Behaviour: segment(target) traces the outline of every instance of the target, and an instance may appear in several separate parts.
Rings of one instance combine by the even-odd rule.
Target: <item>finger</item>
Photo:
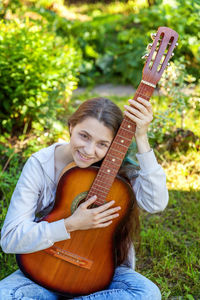
[[[113,214],[120,210],[122,208],[119,206],[111,209],[107,209],[106,211],[99,213],[99,218],[101,219],[108,216]]]
[[[91,197],[81,205],[83,208],[86,208],[96,201],[97,197],[96,195],[95,195]]]
[[[143,98],[139,97],[136,99],[145,106],[148,111],[152,112],[152,108],[151,103],[147,100]]]
[[[111,207],[115,202],[113,199],[112,201],[110,201],[107,203],[102,205],[97,208],[92,209],[95,210],[96,213],[99,213],[104,211]]]
[[[112,222],[112,219],[111,221],[103,223],[98,224],[95,226],[93,227],[96,228],[101,228],[109,226]]]
[[[128,107],[133,107],[140,111],[141,112],[146,115],[150,112],[149,111],[145,105],[144,104],[134,100],[130,99],[128,101],[131,106]],[[148,100],[147,103],[149,104]]]
[[[138,118],[132,114],[127,111],[124,112],[126,116],[132,120],[134,122],[135,122],[138,127],[142,127],[142,123],[141,119]]]
[[[125,108],[132,114],[136,116],[140,119],[144,118],[145,115],[142,113],[137,109],[135,109],[135,108],[130,106],[124,105]]]
[[[109,221],[113,219],[118,217],[120,215],[118,214],[114,214],[110,215],[101,219],[99,223],[104,223]]]

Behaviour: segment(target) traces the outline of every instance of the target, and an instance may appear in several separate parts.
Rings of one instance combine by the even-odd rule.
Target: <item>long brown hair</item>
[[[82,103],[76,111],[72,114],[68,120],[68,125],[73,127],[77,124],[83,121],[88,117],[92,117],[103,123],[107,127],[112,130],[113,134],[113,139],[116,134],[122,122],[123,118],[122,110],[110,100],[106,98],[99,97],[90,99]],[[116,250],[116,261],[117,265],[128,262],[128,252],[133,240],[139,246],[139,216],[137,204],[136,200],[134,195],[134,201],[133,206],[126,219],[126,221],[117,234],[115,238]],[[125,178],[129,181],[131,176],[130,175],[131,173],[137,176],[136,168],[134,165],[126,164],[127,165],[122,165],[119,171],[119,175]],[[99,162],[96,164],[100,166],[101,162]]]

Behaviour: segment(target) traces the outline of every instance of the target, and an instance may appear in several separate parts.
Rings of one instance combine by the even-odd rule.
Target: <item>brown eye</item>
[[[78,134],[80,135],[82,139],[87,140],[88,138],[88,136],[86,134],[82,133]]]
[[[103,148],[108,147],[108,145],[104,143],[100,143],[100,146]]]

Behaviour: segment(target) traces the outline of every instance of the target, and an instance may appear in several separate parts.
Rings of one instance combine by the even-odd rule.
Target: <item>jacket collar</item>
[[[44,148],[37,152],[32,155],[34,157],[39,161],[41,165],[43,170],[51,180],[52,181],[55,183],[55,149],[58,145],[62,145],[66,143],[65,142],[59,143],[60,142],[56,143],[55,143],[48,147]]]

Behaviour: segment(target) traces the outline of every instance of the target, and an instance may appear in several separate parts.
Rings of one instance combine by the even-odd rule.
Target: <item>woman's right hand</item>
[[[66,229],[69,233],[70,232],[77,230],[85,230],[95,228],[107,227],[108,226],[112,223],[112,219],[113,219],[119,216],[120,215],[116,212],[122,208],[120,206],[111,208],[112,205],[114,205],[115,201],[110,201],[98,207],[93,208],[89,208],[91,204],[92,204],[96,201],[97,197],[93,196],[83,203],[79,205],[72,215],[64,220]]]

